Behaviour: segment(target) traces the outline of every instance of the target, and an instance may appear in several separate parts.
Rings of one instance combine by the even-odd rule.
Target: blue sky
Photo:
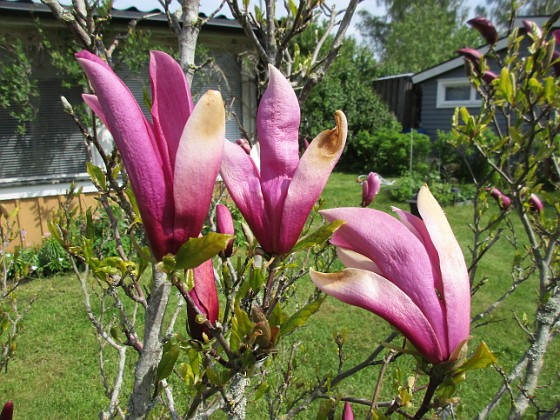
[[[159,8],[159,4],[157,0],[114,0],[114,7],[118,9],[124,9],[133,6],[142,11],[147,11]],[[365,0],[357,7],[360,9],[365,9],[376,15],[382,15],[384,12],[384,8],[377,6],[377,0]],[[220,0],[201,0],[201,12],[208,13],[212,12],[220,4]],[[338,10],[342,9],[348,4],[348,0],[327,0],[327,4],[336,4]],[[481,3],[486,3],[482,0],[468,0],[464,3],[471,9],[471,15],[475,6]],[[357,15],[353,18],[352,26],[349,30],[349,34],[357,35],[357,31],[355,26],[358,21]],[[220,12],[231,18],[227,5]],[[259,4],[259,0],[251,0],[252,3]],[[282,8],[282,2],[278,1],[278,7]],[[65,4],[70,3],[70,1],[66,0],[61,2]]]

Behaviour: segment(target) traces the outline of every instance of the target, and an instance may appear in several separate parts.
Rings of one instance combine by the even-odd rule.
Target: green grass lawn
[[[14,399],[16,418],[28,419],[95,418],[106,402],[98,367],[98,343],[93,329],[86,318],[78,281],[71,275],[32,280],[21,285],[17,295],[21,306],[35,298],[33,305],[25,320],[24,330],[18,341],[17,354],[8,367],[8,372],[0,374],[0,400]],[[287,350],[290,342],[300,342],[294,381],[294,393],[299,386],[313,382],[315,378],[334,372],[338,363],[332,332],[346,330],[347,340],[344,350],[347,367],[364,359],[391,331],[387,323],[367,311],[345,305],[329,297],[307,327],[296,332],[281,344],[280,352]],[[527,345],[527,338],[515,322],[513,313],[532,321],[535,296],[533,284],[526,284],[490,316],[488,324],[472,331],[471,352],[475,349],[480,340],[484,340],[498,357],[499,362],[506,370],[516,362]],[[505,240],[496,245],[480,266],[479,273],[489,277],[488,283],[472,298],[473,315],[485,308],[509,287],[512,252]],[[466,382],[460,386],[459,395],[462,401],[460,418],[472,418],[489,400],[490,396],[499,386],[501,378],[493,368],[469,374]],[[325,207],[357,205],[361,198],[361,186],[355,182],[355,175],[334,174],[324,192]],[[550,349],[546,367],[537,396],[539,401],[557,401],[560,397],[560,362],[557,357],[560,347],[556,341]],[[343,383],[337,390],[338,394],[371,398],[379,368],[368,368]],[[472,206],[446,207],[446,213],[465,252],[472,239],[468,224],[471,219]],[[389,368],[381,400],[392,397],[394,391],[392,381],[398,366],[406,377],[413,372],[414,364],[411,357],[405,356]],[[383,190],[371,207],[388,211],[393,204]],[[264,400],[250,405],[249,419],[263,419]],[[299,416],[303,419],[316,417],[318,406],[317,402]],[[302,293],[309,292],[313,287],[306,277],[299,280]],[[492,418],[504,418],[509,407],[503,406]],[[355,406],[356,418],[362,418],[364,411]],[[129,365],[134,363],[133,351],[129,349]],[[125,389],[130,389],[130,379],[125,385]]]

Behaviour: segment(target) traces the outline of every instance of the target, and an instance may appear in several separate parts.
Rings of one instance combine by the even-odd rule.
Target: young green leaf
[[[232,235],[220,234],[211,232],[204,236],[196,238],[191,238],[184,244],[181,247],[177,253],[176,258],[176,269],[187,269],[194,268],[218,254],[221,251],[226,248],[228,241],[234,237]]]
[[[289,318],[281,327],[278,339],[288,334],[298,328],[304,325],[310,317],[318,311],[321,305],[324,301],[327,295],[321,295],[319,298],[309,303],[302,308]]]
[[[332,234],[347,222],[340,220],[336,220],[328,224],[323,225],[314,231],[302,238],[298,241],[292,251],[296,251],[308,248],[325,243],[332,235]]]
[[[167,378],[172,372],[175,364],[178,358],[180,350],[178,346],[174,345],[165,351],[158,365],[157,372],[157,380],[160,381]]]

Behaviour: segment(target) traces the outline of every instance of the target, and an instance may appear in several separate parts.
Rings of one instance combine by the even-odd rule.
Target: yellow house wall
[[[10,212],[19,206],[19,211],[16,217],[16,223],[14,228],[18,230],[19,234],[15,240],[11,243],[8,249],[12,249],[16,246],[28,246],[39,245],[45,235],[49,232],[48,225],[52,212],[60,207],[65,198],[62,196],[50,196],[46,197],[38,197],[15,199],[4,200],[0,202]],[[88,207],[95,207],[97,203],[96,199],[97,193],[83,193],[76,197],[76,203],[79,207],[83,215]]]

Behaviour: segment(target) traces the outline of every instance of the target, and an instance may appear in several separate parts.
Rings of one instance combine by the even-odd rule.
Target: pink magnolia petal
[[[376,210],[365,208],[339,208],[320,212],[328,221],[343,220],[348,222],[335,232],[331,241],[334,245],[346,247],[371,259],[379,268],[379,274],[393,283],[407,295],[423,313],[430,322],[438,337],[445,338],[447,325],[443,311],[443,306],[435,290],[434,274],[429,256],[421,241],[405,226],[401,222],[385,213]],[[447,351],[447,342],[440,340],[443,352]]]
[[[337,111],[335,115],[336,127],[330,130],[325,130],[314,139],[302,157],[289,187],[282,213],[282,222],[280,226],[277,250],[281,253],[288,252],[296,242],[313,206],[320,195],[334,167],[338,161],[345,145],[347,134],[347,121],[343,112]]]
[[[300,109],[296,95],[288,80],[273,66],[269,64],[269,84],[262,97],[257,114],[257,127],[262,159],[262,180],[266,182],[282,177],[291,178],[297,167],[299,159],[298,146],[298,134],[300,119]]]
[[[92,56],[81,54],[77,60],[84,70],[96,92],[96,100],[91,95],[83,98],[89,103],[102,119],[111,133],[120,152],[134,191],[153,252],[158,259],[170,251],[169,247],[173,234],[173,208],[169,209],[169,203],[172,203],[172,187],[170,179],[166,179],[162,167],[162,162],[151,127],[129,89],[106,64],[97,59],[82,58]]]
[[[205,314],[207,319],[213,324],[217,321],[219,314],[219,306],[218,297],[212,261],[208,260],[197,267],[193,269],[194,279],[194,288],[188,293],[193,299],[195,304],[201,312]],[[210,337],[210,333],[206,327],[200,324],[196,323],[196,312],[188,307],[188,317],[189,329],[192,337],[201,340],[203,331]]]
[[[298,132],[300,120],[300,110],[297,98],[289,82],[277,69],[269,65],[269,84],[260,102],[257,115],[257,130],[260,147],[261,164],[261,185],[268,216],[272,226],[278,230],[280,226],[285,197],[291,180],[299,162],[298,139]]]
[[[430,259],[432,265],[434,276],[434,283],[436,288],[439,292],[441,296],[443,289],[443,285],[441,275],[439,256],[434,246],[424,223],[420,218],[408,212],[392,207],[392,208],[397,214],[400,220],[423,244]]]
[[[152,51],[150,55],[150,74],[152,90],[152,117],[155,130],[158,134],[160,152],[171,173],[175,165],[175,157],[185,125],[194,108],[194,106],[187,81],[181,67],[172,57],[161,51]]]
[[[98,99],[96,95],[90,94],[82,94],[82,97],[86,103],[94,112],[101,121],[107,128],[108,126],[107,120],[104,114]]]
[[[445,360],[445,355],[441,348],[436,335],[431,325],[422,312],[406,294],[394,284],[385,278],[373,272],[350,268],[338,273],[325,274],[310,270],[310,276],[315,285],[324,292],[346,303],[371,311],[389,322],[404,334],[424,357],[434,363]]]
[[[177,249],[190,237],[198,237],[209,209],[224,150],[225,126],[225,113],[222,97],[218,91],[208,91],[198,102],[185,126],[177,152],[174,175],[175,228],[175,237]]]
[[[223,180],[232,198],[263,248],[269,251],[272,247],[272,241],[270,233],[268,220],[265,212],[264,201],[261,189],[259,173],[252,160],[240,147],[226,140],[224,152],[220,172]]]
[[[355,268],[374,272],[375,273],[380,274],[380,270],[378,266],[372,261],[368,258],[358,253],[348,249],[340,247],[336,248],[337,255],[339,259],[346,267],[351,268]]]
[[[76,59],[81,59],[91,61],[104,67],[108,70],[112,72],[114,72],[113,71],[106,61],[105,61],[98,56],[86,50],[82,50],[74,54]]]
[[[451,351],[463,340],[469,335],[470,327],[470,284],[466,264],[460,247],[442,209],[429,190],[427,186],[423,186],[418,195],[418,209],[428,231],[433,244],[439,255],[442,280],[443,284],[443,298],[447,311],[448,347]]]

